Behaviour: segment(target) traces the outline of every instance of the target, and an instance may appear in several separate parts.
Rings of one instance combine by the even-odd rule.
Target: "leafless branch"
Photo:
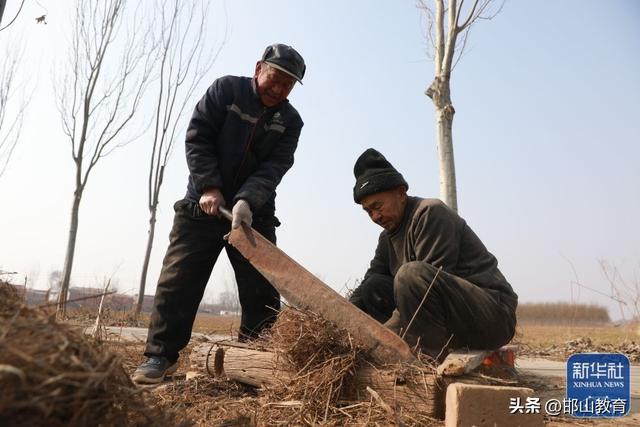
[[[78,210],[83,193],[93,169],[101,159],[132,140],[132,132],[127,132],[138,110],[145,91],[150,82],[151,74],[155,61],[154,46],[151,34],[151,27],[143,17],[143,5],[134,2],[133,14],[128,14],[127,0],[77,0],[67,67],[61,91],[57,92],[58,109],[62,118],[62,127],[70,142],[72,158],[76,166],[74,196],[68,245],[62,282],[63,293],[68,289],[78,227]],[[59,310],[64,312],[64,299],[59,302]]]
[[[25,112],[30,100],[30,95],[25,95],[25,81],[19,79],[19,67],[22,59],[23,49],[22,45],[19,43],[8,42],[6,47],[4,57],[4,61],[0,67],[0,177],[4,174],[17,144],[20,138]]]
[[[618,268],[618,267],[604,260],[598,260],[602,272],[606,280],[610,287],[612,294],[622,301],[625,301],[623,305],[627,306],[627,301],[632,303],[633,312],[632,315],[636,317],[640,317],[640,285],[636,279],[633,287],[627,283]]]
[[[429,58],[433,60],[435,59],[435,44],[434,33],[435,17],[432,9],[425,4],[424,0],[418,0],[416,6],[425,17],[426,28],[422,27],[422,30],[424,38],[427,39],[426,48],[426,53]]]
[[[182,1],[178,0],[158,0],[155,4],[159,19],[155,38],[159,46],[157,75],[153,92],[154,102],[153,132],[149,164],[148,183],[147,190],[150,227],[145,257],[142,268],[138,303],[136,307],[137,313],[142,302],[150,253],[153,243],[156,212],[165,171],[177,137],[177,131],[186,123],[185,112],[194,103],[193,96],[206,74],[217,58],[226,41],[226,24],[224,38],[216,50],[209,50],[205,55],[205,42],[207,38],[207,24],[209,12],[209,4],[201,0]]]
[[[430,5],[428,0],[417,0],[417,6],[424,15],[427,25],[425,36],[429,44],[434,50],[435,54],[431,55],[428,50],[427,54],[435,60],[437,72],[445,73],[453,70],[464,54],[467,44],[470,27],[478,20],[490,20],[501,12],[505,2],[503,0],[495,12],[489,11],[495,0],[473,0],[465,14],[465,0],[461,0],[458,4],[456,0],[447,0],[448,7],[444,6],[444,0],[433,0],[434,6]],[[461,15],[465,15],[464,23],[460,24]],[[449,17],[445,23],[444,16],[445,12]],[[446,58],[447,53],[451,54],[451,58]],[[442,52],[441,56],[436,55],[438,51]],[[457,40],[460,34],[461,39]]]
[[[1,28],[0,27],[0,31],[3,31],[15,22],[21,12],[25,2],[25,0],[22,0],[22,1],[16,14],[13,18],[8,24]],[[0,16],[1,18],[1,13]]]

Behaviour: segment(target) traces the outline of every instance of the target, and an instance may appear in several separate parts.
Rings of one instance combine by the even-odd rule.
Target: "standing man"
[[[360,286],[355,289],[350,299],[352,303],[401,336],[408,330],[404,337],[410,345],[418,345],[423,353],[440,360],[446,356],[448,348],[495,349],[509,342],[515,333],[517,296],[498,268],[498,262],[464,220],[439,200],[407,196],[408,185],[402,175],[375,149],[367,149],[357,160],[354,167],[356,181],[353,191],[355,202],[361,205],[370,218],[384,229],[380,235],[375,254]]]
[[[242,312],[239,340],[255,339],[262,329],[270,325],[280,305],[280,295],[270,284],[239,252],[224,241],[223,236],[243,223],[250,225],[272,242],[276,243],[275,227],[281,224],[275,216],[275,191],[283,176],[293,164],[295,151],[303,123],[298,113],[287,99],[296,82],[301,82],[306,68],[303,57],[291,47],[283,44],[275,44],[267,47],[261,59],[256,64],[253,78],[229,76],[216,79],[196,106],[186,134],[186,157],[190,173],[186,197],[174,204],[175,215],[168,248],[158,282],[145,351],[146,361],[133,373],[133,380],[139,383],[157,383],[176,370],[179,351],[188,344],[197,310],[213,267],[221,250],[225,248],[235,273]],[[220,206],[233,206],[231,224],[220,215]]]

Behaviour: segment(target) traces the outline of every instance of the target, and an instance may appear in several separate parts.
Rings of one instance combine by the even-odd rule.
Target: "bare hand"
[[[208,215],[214,215],[220,218],[222,214],[218,211],[220,206],[225,206],[225,201],[223,196],[221,192],[218,188],[209,188],[203,192],[199,200],[199,205],[202,211]]]

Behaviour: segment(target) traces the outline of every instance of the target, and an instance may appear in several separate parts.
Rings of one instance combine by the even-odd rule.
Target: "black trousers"
[[[448,348],[494,349],[508,343],[515,334],[517,297],[495,290],[480,287],[460,277],[441,271],[430,289],[425,301],[413,321],[404,339],[411,345],[420,344],[423,353],[442,359],[447,353]],[[354,292],[350,299],[358,307],[389,327],[397,333],[404,331],[417,310],[438,269],[425,262],[415,261],[404,264],[394,277],[377,274],[371,275]]]
[[[272,324],[280,307],[280,296],[267,280],[234,248],[226,242],[222,237],[230,231],[230,222],[226,220],[204,214],[197,203],[182,199],[174,204],[175,215],[168,248],[164,260],[156,291],[145,351],[146,356],[164,356],[173,362],[178,359],[179,352],[189,343],[196,314],[214,265],[221,251],[225,249],[235,273],[242,313],[239,335],[241,339],[254,338],[266,327]],[[275,218],[265,219],[255,218],[253,228],[275,244]]]

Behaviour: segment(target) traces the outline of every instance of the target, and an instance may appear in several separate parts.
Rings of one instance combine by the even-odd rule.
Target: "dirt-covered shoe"
[[[150,357],[138,367],[131,377],[133,381],[139,384],[154,384],[162,382],[166,376],[176,372],[178,366],[177,362],[172,364],[168,359],[164,357],[154,356]]]

